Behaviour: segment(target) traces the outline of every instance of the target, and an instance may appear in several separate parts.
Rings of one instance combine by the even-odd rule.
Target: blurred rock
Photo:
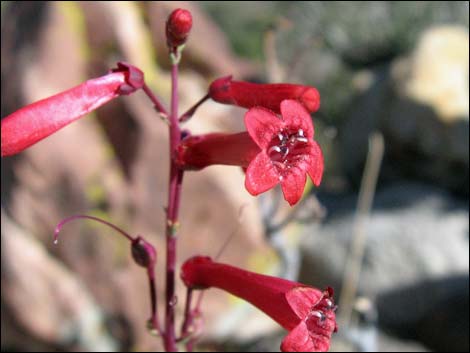
[[[419,340],[435,351],[444,351],[465,352],[469,351],[469,280],[468,275],[454,276],[441,279],[423,281],[419,283],[385,293],[377,298],[380,322],[381,327],[405,339]]]
[[[386,138],[386,156],[382,175],[384,179],[393,179],[411,175],[416,178],[428,180],[459,193],[468,195],[469,159],[469,92],[468,88],[469,66],[469,44],[468,29],[461,27],[434,27],[424,32],[415,50],[408,56],[394,61],[389,71],[385,69],[375,70],[373,81],[365,93],[352,105],[350,114],[342,129],[342,155],[346,172],[357,182],[360,178],[367,151],[367,136],[375,129],[382,130]]]
[[[36,346],[29,346],[28,334],[50,347],[76,347],[87,350],[108,351],[115,351],[119,344],[109,335],[105,329],[104,313],[93,299],[87,289],[77,276],[68,270],[58,261],[50,256],[39,242],[13,222],[2,210],[2,268],[1,272],[2,294],[2,303],[10,314],[13,322],[4,323],[2,319],[2,331],[5,324],[10,329],[18,325],[23,329],[23,344],[15,336],[16,330],[11,333],[9,329],[5,329],[5,335],[2,335],[2,345],[14,345],[35,350]]]
[[[285,15],[292,25],[282,28],[278,32],[278,43],[277,47],[282,63],[287,69],[296,72],[295,78],[319,87],[322,97],[329,98],[322,100],[322,114],[331,121],[340,121],[348,117],[348,107],[354,98],[355,90],[351,83],[352,76],[359,70],[378,66],[388,62],[414,48],[417,40],[422,31],[432,26],[451,23],[459,24],[469,28],[468,2],[460,1],[449,2],[439,1],[423,1],[421,2],[372,2],[352,3],[342,2],[292,2],[288,5],[282,4]],[[329,57],[330,61],[324,59]]]
[[[444,329],[444,323],[440,326],[442,334],[431,345],[429,332],[405,338],[410,339],[421,340],[432,347],[442,347],[447,343],[451,346],[451,332],[457,316],[462,316],[463,312],[455,313],[456,308],[463,305],[442,305],[447,299],[451,302],[453,296],[461,299],[468,295],[469,252],[468,203],[454,197],[444,190],[425,185],[412,183],[402,183],[379,190],[375,198],[373,210],[365,231],[368,235],[358,288],[359,293],[370,298],[380,297],[379,317],[384,309],[395,319],[394,324],[398,327],[406,321],[409,326],[417,330],[417,321],[421,324],[420,329],[424,330],[424,322],[429,323],[429,331],[432,321],[437,319],[431,315],[431,310],[443,320],[455,320],[447,323],[449,329]],[[312,284],[318,287],[332,286],[340,294],[345,263],[352,234],[356,201],[356,197],[320,195],[319,199],[330,212],[322,226],[311,227],[306,231],[303,250],[304,258],[300,281]],[[467,279],[467,290],[461,290],[458,295],[454,293],[446,297],[437,295],[451,285],[446,281],[453,276],[461,276]],[[442,281],[427,292],[424,288],[419,294],[416,285],[424,281]],[[408,300],[397,292],[410,286],[416,286],[408,292]],[[389,295],[393,291],[398,293],[394,296]]]
[[[468,203],[455,198],[444,190],[426,185],[413,183],[403,183],[384,188],[377,193],[374,202],[374,207],[366,230],[368,237],[359,288],[362,293],[373,296],[388,290],[411,284],[426,279],[440,278],[456,274],[469,273]],[[305,234],[304,250],[305,260],[301,279],[317,286],[331,285],[339,289],[341,284],[347,250],[351,238],[352,226],[355,214],[356,196],[341,196],[319,195],[319,199],[329,212],[324,224],[317,226],[311,226]]]

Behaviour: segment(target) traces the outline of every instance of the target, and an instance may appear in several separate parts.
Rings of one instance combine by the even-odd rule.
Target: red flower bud
[[[329,349],[331,334],[336,331],[335,306],[333,300],[333,291],[330,287],[324,291],[309,287],[299,283],[279,278],[250,272],[236,267],[212,261],[209,257],[198,256],[186,261],[183,265],[181,271],[181,278],[187,287],[197,289],[204,289],[212,287],[221,289],[247,301],[264,312],[290,332],[284,339],[281,345],[281,351],[325,351]]]
[[[133,93],[144,85],[143,73],[134,66],[123,63],[118,63],[118,68],[104,76],[90,80],[68,90],[26,106],[8,116],[1,121],[1,156],[8,156],[18,153],[99,107],[119,96]]]
[[[185,43],[191,29],[192,25],[192,16],[190,12],[184,9],[175,9],[170,15],[167,21],[166,26],[166,31],[167,43],[170,49],[173,49]]]
[[[132,256],[135,262],[139,265],[148,269],[153,269],[155,266],[157,258],[157,253],[153,245],[148,242],[140,236],[138,236],[131,242],[131,248]]]
[[[257,106],[261,106],[279,114],[280,112],[280,104],[283,100],[290,99],[299,101],[307,110],[310,113],[316,112],[320,106],[320,96],[318,90],[313,87],[293,84],[261,84],[239,81],[233,81],[231,76],[220,78],[212,82],[209,88],[209,95],[214,101],[225,104],[231,104],[249,109]]]

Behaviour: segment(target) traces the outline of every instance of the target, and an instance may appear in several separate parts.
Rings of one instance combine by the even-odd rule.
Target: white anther
[[[270,148],[268,152],[269,153],[271,153],[273,151],[280,153],[281,153],[281,148],[278,146],[274,146]]]
[[[316,317],[321,321],[325,320],[325,315],[320,311],[313,311],[309,314],[312,316],[315,316]]]
[[[298,135],[302,137],[304,136],[304,133],[302,129],[299,129],[298,131]]]
[[[283,134],[279,133],[278,132],[278,137],[281,142],[282,140],[283,142],[284,138]]]
[[[304,137],[297,137],[296,140],[302,142],[306,142],[304,143],[308,142],[308,139]]]

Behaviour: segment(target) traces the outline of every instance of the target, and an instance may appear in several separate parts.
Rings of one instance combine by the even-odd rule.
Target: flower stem
[[[168,120],[168,114],[164,106],[163,105],[147,84],[144,83],[143,90],[150,100],[151,100],[154,105],[155,110],[157,111],[164,120]]]
[[[149,326],[153,333],[163,335],[159,320],[158,313],[158,305],[157,290],[156,285],[154,267],[147,269],[147,276],[148,274],[150,292],[151,302],[151,316],[149,322]]]
[[[193,289],[191,288],[187,288],[187,293],[185,306],[184,313],[184,321],[182,325],[181,332],[181,338],[184,339],[188,334],[188,329],[192,321],[191,305],[192,301],[192,297]]]
[[[167,247],[166,270],[166,298],[165,329],[164,342],[165,350],[169,352],[177,351],[175,336],[175,307],[176,303],[175,288],[176,247],[177,243],[177,234],[179,225],[178,216],[183,175],[183,171],[175,164],[173,156],[175,150],[181,139],[180,129],[178,119],[178,97],[177,93],[178,85],[178,65],[175,61],[172,66],[171,76],[172,82],[170,122],[169,128],[170,142],[170,171],[166,230]]]
[[[64,225],[72,221],[79,219],[87,219],[95,221],[105,225],[113,229],[124,236],[125,237],[130,241],[132,242],[136,239],[135,238],[120,228],[111,223],[99,218],[87,215],[75,215],[64,219],[56,226],[54,234],[54,243],[57,245],[59,232],[60,232]]]
[[[209,94],[207,94],[199,100],[196,104],[189,109],[179,118],[179,122],[183,123],[184,122],[188,121],[199,107],[201,105],[207,100],[210,98]]]

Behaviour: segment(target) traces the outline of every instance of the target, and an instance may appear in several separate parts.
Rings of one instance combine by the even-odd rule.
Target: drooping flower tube
[[[187,287],[195,289],[219,288],[249,302],[261,310],[290,332],[282,342],[280,350],[298,352],[325,351],[329,350],[331,335],[337,331],[335,313],[336,307],[333,301],[333,291],[330,287],[323,291],[295,282],[275,277],[255,273],[225,264],[215,262],[209,257],[197,256],[186,261],[181,268],[181,278]]]
[[[26,106],[4,118],[1,122],[1,156],[8,156],[16,154],[36,143],[69,124],[119,96],[131,94],[144,86],[144,76],[141,70],[131,65],[120,62],[117,68],[104,76],[89,80],[68,90]]]
[[[209,87],[209,97],[219,103],[235,105],[249,109],[254,107],[261,106],[280,114],[280,103],[284,100],[289,99],[296,100],[302,104],[308,112],[313,113],[319,109],[320,105],[320,94],[316,88],[309,86],[294,84],[260,84],[241,81],[233,81],[231,75],[214,80]]]
[[[281,117],[264,108],[256,107],[249,110],[245,116],[246,132],[235,134],[212,134],[191,136],[182,141],[177,149],[175,158],[180,167],[184,169],[200,169],[213,164],[238,165],[246,168],[245,186],[248,192],[255,196],[268,190],[280,183],[285,199],[292,205],[296,204],[301,198],[306,182],[307,173],[317,187],[322,179],[324,165],[322,152],[317,142],[313,140],[314,132],[313,124],[310,116],[304,107],[295,100],[285,100],[280,105]]]

